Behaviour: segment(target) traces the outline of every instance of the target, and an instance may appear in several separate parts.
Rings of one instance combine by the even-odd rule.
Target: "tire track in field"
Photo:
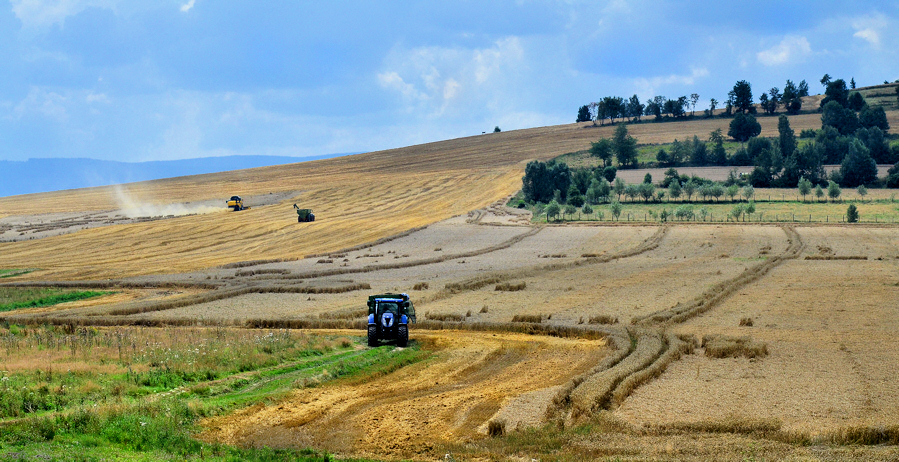
[[[718,284],[688,303],[679,303],[673,307],[634,320],[631,327],[626,328],[630,344],[628,349],[618,349],[620,358],[603,369],[598,368],[589,376],[576,379],[574,383],[564,390],[568,395],[557,396],[556,403],[562,403],[562,411],[556,410],[556,416],[564,416],[567,423],[576,422],[600,409],[610,409],[620,406],[637,387],[661,375],[670,363],[691,352],[695,347],[695,339],[679,337],[666,331],[667,327],[678,324],[708,311],[717,306],[736,291],[758,280],[785,261],[798,258],[804,246],[800,234],[791,226],[780,227],[787,236],[787,247],[781,254],[745,270],[735,278]]]

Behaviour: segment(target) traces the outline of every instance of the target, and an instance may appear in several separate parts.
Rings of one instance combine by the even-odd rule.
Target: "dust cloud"
[[[180,216],[196,214],[203,214],[217,212],[225,210],[224,204],[221,206],[210,205],[209,201],[192,203],[155,204],[145,203],[140,201],[132,197],[125,189],[120,186],[115,186],[113,189],[119,210],[115,212],[128,218],[171,216]]]

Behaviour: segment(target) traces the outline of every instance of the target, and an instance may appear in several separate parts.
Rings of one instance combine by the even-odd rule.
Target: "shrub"
[[[739,326],[744,327],[752,327],[753,325],[753,319],[750,317],[743,317],[745,318],[741,318],[739,325]]]
[[[859,214],[857,209],[854,204],[850,204],[847,210],[847,222],[854,223],[858,222],[859,218]]]
[[[416,283],[413,287],[413,290],[425,290],[429,288],[429,284],[426,282],[418,282],[420,283]]]

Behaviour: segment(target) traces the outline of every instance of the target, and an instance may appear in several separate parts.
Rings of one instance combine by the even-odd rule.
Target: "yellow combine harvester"
[[[241,197],[237,196],[233,196],[227,201],[226,206],[232,209],[235,211],[239,211],[248,209],[250,207],[244,207]]]

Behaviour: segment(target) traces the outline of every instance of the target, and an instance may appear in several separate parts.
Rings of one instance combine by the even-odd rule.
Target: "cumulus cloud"
[[[810,45],[806,37],[798,36],[786,36],[780,43],[766,50],[758,52],[756,56],[759,63],[768,66],[773,66],[785,64],[794,60],[810,54],[812,50]]]
[[[856,31],[853,37],[861,38],[869,43],[877,49],[881,47],[881,32],[888,27],[888,22],[886,16],[880,15],[868,16],[856,19],[852,22],[852,26]]]
[[[185,13],[189,11],[195,6],[195,1],[197,0],[189,0],[188,3],[184,4],[180,7],[180,11]]]

